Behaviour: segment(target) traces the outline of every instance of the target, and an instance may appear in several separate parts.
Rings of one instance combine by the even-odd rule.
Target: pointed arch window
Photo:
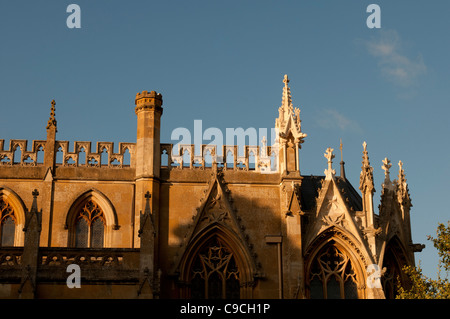
[[[312,264],[309,275],[309,281],[310,297],[313,299],[319,299],[323,298],[328,299],[358,299],[358,283],[355,270],[349,257],[343,253],[333,244],[328,244],[318,252]]]
[[[16,219],[14,212],[14,210],[9,203],[0,197],[0,246],[14,246],[15,237]]]
[[[386,299],[395,299],[397,292],[398,288],[397,283],[398,285],[398,280],[401,278],[399,269],[395,262],[394,263],[392,259],[386,261],[386,272],[382,278],[382,284],[383,290],[385,294]]]
[[[191,298],[198,299],[235,299],[240,298],[240,273],[233,254],[222,241],[216,236],[212,238],[202,247],[194,258],[190,273],[191,281]]]
[[[102,248],[104,245],[104,240],[105,218],[104,214],[102,210],[97,203],[92,200],[88,200],[84,205],[82,205],[75,219],[74,231],[75,233],[75,242],[74,240],[75,247],[82,248]]]
[[[403,280],[402,275],[400,264],[398,258],[400,257],[398,251],[401,251],[397,248],[394,247],[398,245],[395,240],[388,244],[384,258],[383,267],[387,269],[381,280],[382,286],[386,299],[395,299],[397,294],[399,279],[403,287],[407,283]]]

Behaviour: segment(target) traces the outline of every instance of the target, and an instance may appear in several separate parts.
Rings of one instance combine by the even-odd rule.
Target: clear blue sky
[[[302,174],[322,175],[326,165],[324,151],[329,146],[338,151],[339,138],[343,138],[347,177],[358,188],[363,141],[367,141],[370,160],[375,172],[376,190],[374,204],[378,206],[383,178],[382,161],[387,156],[393,163],[390,176],[396,178],[399,160],[403,160],[412,200],[412,230],[414,242],[427,244],[426,250],[415,255],[428,276],[436,277],[438,256],[425,235],[434,235],[438,223],[449,220],[449,157],[450,44],[449,23],[450,2],[442,0],[428,1],[330,1],[89,1],[73,0],[69,1],[1,1],[0,6],[0,137],[8,144],[10,139],[45,139],[51,99],[55,99],[59,140],[134,142],[136,134],[135,93],[144,90],[154,90],[163,94],[162,142],[170,142],[171,131],[178,127],[193,128],[194,119],[202,119],[204,128],[217,127],[269,128],[273,127],[281,101],[283,74],[289,74],[294,106],[301,108],[302,130],[308,134],[300,154]],[[71,2],[81,6],[81,29],[68,29],[66,8]],[[381,29],[368,29],[366,8],[371,2],[381,6]],[[340,160],[337,152],[335,168]]]

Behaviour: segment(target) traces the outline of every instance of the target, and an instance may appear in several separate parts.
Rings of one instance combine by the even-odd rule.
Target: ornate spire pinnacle
[[[370,165],[367,149],[367,143],[364,141],[362,145],[363,145],[363,163],[362,161],[363,167],[365,166],[369,166]]]
[[[300,108],[294,107],[293,106],[291,93],[288,84],[290,81],[287,75],[285,75],[283,81],[284,85],[283,89],[281,106],[279,108],[279,115],[275,122],[275,127],[278,131],[282,137],[288,135],[289,129],[293,134],[294,138],[295,138],[301,143],[303,143],[303,139],[308,135],[301,132]]]
[[[374,188],[373,173],[373,169],[370,165],[367,148],[367,144],[364,140],[363,147],[363,153],[362,170],[360,176],[360,190],[362,190],[366,189],[372,192],[372,194],[375,190]]]
[[[335,171],[336,170],[332,169],[332,161],[335,157],[335,155],[333,153],[334,149],[328,147],[326,151],[326,153],[324,153],[324,157],[327,158],[328,167],[324,172],[326,176],[326,178],[330,178],[335,175]]]
[[[48,121],[47,127],[46,128],[47,130],[51,128],[51,127],[55,127],[55,130],[57,126],[57,122],[55,118],[55,107],[56,103],[54,99],[51,102],[51,108],[50,117]]]
[[[345,170],[344,166],[345,162],[343,160],[343,148],[342,139],[340,139],[340,146],[339,146],[341,154],[340,171],[340,176],[345,179],[346,178],[345,174]]]
[[[409,192],[408,184],[407,184],[404,170],[402,161],[399,161],[398,166],[399,164],[399,171],[397,185],[398,194],[399,202],[404,203],[406,203],[412,206],[411,203]]]

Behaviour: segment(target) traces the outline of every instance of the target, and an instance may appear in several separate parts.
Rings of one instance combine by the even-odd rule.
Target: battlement
[[[140,111],[145,109],[152,110],[152,109],[160,111],[162,114],[162,103],[163,103],[161,94],[154,91],[149,92],[147,91],[142,91],[141,93],[137,93],[136,96],[135,103],[136,107],[135,108],[135,112],[137,113]]]
[[[134,167],[134,163],[135,143],[119,143],[118,153],[114,153],[114,142],[96,142],[96,152],[91,152],[91,142],[86,142],[74,141],[74,151],[69,153],[69,141],[56,141],[56,149],[62,152],[63,158],[62,166],[76,166],[97,167],[120,168],[127,166]],[[130,156],[130,161],[129,165],[124,165],[124,155],[128,149]],[[86,155],[84,163],[80,161],[80,156],[83,151]],[[107,158],[107,160],[102,160],[102,156]]]
[[[69,150],[69,141],[55,141],[56,158],[55,160],[57,166],[116,168],[129,167],[134,167],[134,163],[135,143],[119,143],[118,152],[114,154],[114,142],[97,142],[95,152],[91,151],[92,142],[87,142],[75,141],[72,153]],[[9,148],[4,150],[4,140],[0,140],[0,166],[42,166],[44,161],[42,161],[46,145],[46,140],[32,140],[32,151],[27,151],[28,140],[16,140],[12,139],[9,144]],[[129,164],[125,164],[125,155],[128,149],[130,158]],[[42,156],[38,153],[42,151]]]
[[[4,140],[0,138],[0,165],[6,165],[37,166],[38,164],[38,151],[44,151],[46,143],[46,140],[32,140],[32,150],[27,152],[28,140],[21,140],[11,139],[9,143],[9,148],[5,150],[4,147]],[[20,151],[20,156],[19,153],[19,149]]]
[[[201,155],[196,155],[196,149],[194,144],[179,144],[178,149],[174,149],[174,145],[166,143],[160,145],[161,163],[161,169],[211,169],[213,162],[224,169],[263,172],[274,171],[278,166],[278,146],[251,146],[245,145],[240,155],[238,145],[225,145],[221,146],[206,144],[201,145]],[[119,143],[118,152],[114,153],[114,142],[97,142],[93,153],[92,150],[92,142],[86,141],[74,141],[70,152],[70,141],[55,141],[56,166],[65,167],[85,167],[110,168],[135,167],[135,143]],[[0,139],[0,166],[6,167],[11,166],[42,166],[46,144],[46,140],[32,140],[32,150],[27,152],[29,140],[11,139],[7,150],[4,146],[5,140]],[[125,158],[127,150],[129,154],[129,161]]]
[[[161,167],[169,169],[204,169],[211,168],[214,162],[218,167],[222,167],[227,170],[239,170],[261,172],[273,172],[277,171],[278,165],[278,147],[274,146],[244,146],[243,151],[243,155],[239,155],[239,150],[237,145],[223,145],[219,154],[217,145],[202,144],[200,155],[195,155],[195,144],[179,144],[178,149],[174,149],[174,144],[161,144]]]
[[[156,91],[151,91],[149,92],[145,90],[141,92],[138,92],[136,95],[136,100],[144,98],[153,98],[157,99],[162,100],[162,96],[161,93],[157,93]]]

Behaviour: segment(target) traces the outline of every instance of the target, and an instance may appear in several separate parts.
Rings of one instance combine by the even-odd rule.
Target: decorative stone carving
[[[330,179],[335,176],[335,171],[336,170],[332,169],[332,159],[336,158],[335,157],[335,155],[333,153],[333,149],[329,147],[328,147],[324,156],[327,160],[328,167],[324,172],[326,179]]]
[[[303,140],[308,134],[302,133],[301,128],[300,111],[297,107],[294,111],[290,89],[288,83],[290,82],[287,75],[285,75],[283,80],[284,86],[282,96],[282,101],[281,105],[279,109],[279,116],[275,122],[275,127],[278,131],[279,135],[282,139],[286,139],[291,132],[297,144],[303,143]]]
[[[46,128],[47,130],[51,128],[51,127],[55,127],[55,130],[57,126],[57,122],[55,118],[55,107],[56,103],[55,100],[52,100],[51,103],[51,108],[50,117],[48,121],[47,127]]]

